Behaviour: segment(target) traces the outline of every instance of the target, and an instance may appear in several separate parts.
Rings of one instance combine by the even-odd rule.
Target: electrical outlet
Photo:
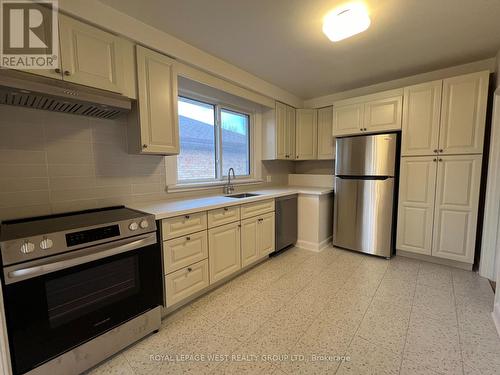
[[[273,176],[269,175],[267,176],[266,177],[266,182],[268,183],[272,182],[272,177]]]

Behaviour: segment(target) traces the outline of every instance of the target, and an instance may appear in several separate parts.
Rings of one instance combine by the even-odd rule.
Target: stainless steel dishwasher
[[[297,239],[297,194],[276,198],[275,203],[275,254],[280,251],[296,243]]]

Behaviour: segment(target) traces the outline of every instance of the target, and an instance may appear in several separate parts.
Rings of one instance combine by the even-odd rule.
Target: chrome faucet
[[[234,192],[234,187],[232,183],[231,182],[231,172],[232,170],[233,178],[234,180],[235,178],[235,172],[233,168],[231,166],[228,171],[228,181],[226,185],[224,185],[223,191],[226,195],[230,194]]]

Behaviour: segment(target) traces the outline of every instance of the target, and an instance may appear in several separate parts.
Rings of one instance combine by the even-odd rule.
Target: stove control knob
[[[32,243],[28,241],[25,241],[22,245],[20,249],[22,253],[27,254],[32,253],[35,249],[35,245]]]
[[[132,231],[134,231],[138,229],[138,224],[135,222],[133,222],[129,224],[129,229]]]
[[[140,227],[143,229],[145,229],[149,227],[149,224],[147,220],[142,220],[140,223]]]
[[[45,250],[49,249],[53,247],[53,241],[51,239],[45,238],[47,239],[43,239],[40,243],[40,248],[44,250]]]

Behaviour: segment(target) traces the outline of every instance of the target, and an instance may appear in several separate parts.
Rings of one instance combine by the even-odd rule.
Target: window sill
[[[203,190],[212,189],[226,185],[228,181],[216,181],[212,182],[207,182],[191,183],[168,185],[167,188],[167,192],[178,192],[199,190]],[[246,179],[239,179],[232,181],[233,186],[244,185],[248,185],[264,183],[262,179],[256,179],[248,178]]]

